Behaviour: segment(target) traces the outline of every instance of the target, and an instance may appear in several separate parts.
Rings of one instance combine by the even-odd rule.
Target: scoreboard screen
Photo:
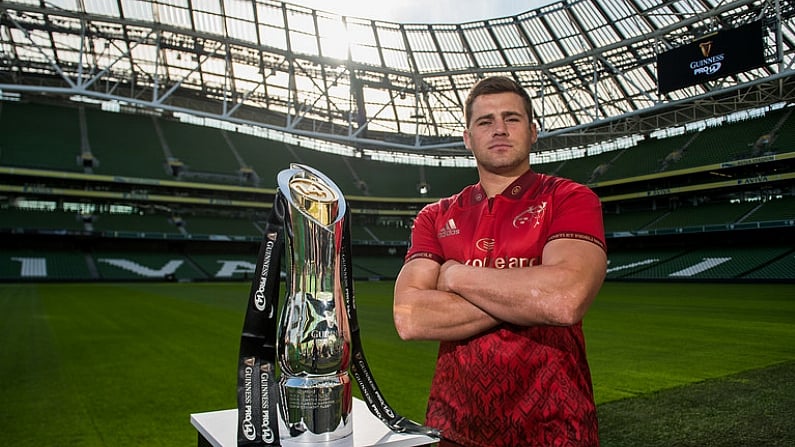
[[[761,21],[751,23],[705,36],[690,43],[657,55],[658,87],[659,94],[721,78],[765,65],[764,54],[764,28]]]

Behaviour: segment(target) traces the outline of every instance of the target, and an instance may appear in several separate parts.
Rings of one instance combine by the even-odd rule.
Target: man
[[[602,284],[606,271],[606,252],[600,201],[590,189],[569,180],[532,172],[528,156],[537,136],[530,97],[510,78],[492,77],[475,84],[466,101],[464,143],[475,159],[480,183],[466,187],[458,194],[426,206],[416,217],[406,261],[395,284],[394,319],[399,334],[403,340],[437,340],[441,341],[425,422],[441,431],[443,439],[439,446],[598,446],[597,419],[581,321]]]

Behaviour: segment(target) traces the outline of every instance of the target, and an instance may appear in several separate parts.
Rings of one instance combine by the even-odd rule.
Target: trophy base
[[[316,377],[281,377],[280,382],[281,401],[280,406],[280,437],[291,441],[312,443],[334,441],[351,435],[353,431],[351,382],[347,372],[339,375]]]

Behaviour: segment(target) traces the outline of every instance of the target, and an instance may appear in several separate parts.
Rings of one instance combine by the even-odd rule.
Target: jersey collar
[[[506,188],[499,195],[512,200],[518,200],[526,194],[536,182],[538,175],[531,169],[530,169],[519,177]],[[487,195],[479,182],[472,189],[468,197],[470,206],[481,202],[487,199]]]

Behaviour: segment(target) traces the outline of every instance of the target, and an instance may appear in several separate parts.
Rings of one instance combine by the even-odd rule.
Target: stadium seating
[[[751,213],[744,221],[760,222],[782,220],[791,220],[795,219],[795,197],[790,196],[781,198],[767,200]]]
[[[276,188],[276,176],[280,171],[289,167],[290,163],[299,161],[294,155],[291,147],[283,143],[272,141],[249,135],[233,132],[225,132],[227,137],[246,165],[253,170],[257,178],[252,182],[266,188]]]
[[[75,212],[68,212],[60,210],[47,211],[43,210],[29,210],[18,208],[0,208],[0,229],[22,231],[27,230],[72,231],[84,231],[84,224],[82,218]]]
[[[708,225],[712,225],[731,224],[737,221],[752,210],[757,204],[745,202],[740,204],[728,203],[720,203],[716,204],[706,203],[695,206],[686,204],[670,212],[665,214],[659,219],[646,226],[645,229],[700,227]]]
[[[606,233],[613,233],[632,232],[642,230],[665,215],[669,213],[667,209],[665,210],[635,211],[624,212],[620,214],[612,213],[608,211],[604,211],[604,225]]]
[[[608,258],[607,279],[627,278],[636,273],[643,272],[652,266],[662,264],[681,255],[685,251],[681,249],[665,249],[663,250],[628,250],[623,252],[613,253],[608,250]]]
[[[385,198],[445,197],[476,181],[475,169],[388,164],[364,158],[349,158],[230,131],[185,124],[164,117],[111,113],[88,106],[23,103],[3,103],[0,112],[0,166],[43,169],[60,173],[92,173],[120,179],[140,179],[142,186],[162,180],[190,181],[205,185],[236,184],[275,189],[277,173],[295,161],[316,167],[332,178],[347,196]],[[795,145],[795,118],[788,108],[761,117],[664,139],[648,139],[631,148],[534,166],[535,170],[596,184],[767,154],[793,152]],[[185,280],[244,279],[252,272],[252,256],[233,251],[223,254],[150,252],[70,250],[26,250],[17,248],[0,250],[2,280],[98,280],[167,279]],[[170,209],[166,206],[144,205],[142,214],[111,214],[102,210],[89,217],[61,210],[45,211],[25,210],[5,201],[0,208],[0,230],[10,237],[18,233],[90,235],[114,239],[217,240],[256,242],[261,238],[262,216],[253,212],[243,216],[211,209]],[[631,250],[610,251],[609,279],[640,280],[699,279],[791,280],[795,276],[789,244],[775,249],[745,247]],[[662,198],[656,210],[629,207],[615,202],[605,203],[605,228],[609,237],[724,231],[740,228],[792,225],[795,220],[795,198],[785,191],[784,196],[771,194],[756,202],[705,201],[673,203]],[[354,219],[351,236],[356,244],[398,246],[402,254],[409,237],[409,226],[390,226]],[[397,274],[403,257],[367,256],[355,258],[355,275],[360,278],[390,278]],[[91,151],[90,163],[81,162],[82,151]],[[705,267],[705,257],[714,262],[696,273],[694,266]],[[426,184],[431,190],[423,196],[418,188]],[[175,172],[169,160],[178,162],[179,170]],[[40,131],[43,122],[48,132]]]
[[[194,265],[200,269],[207,279],[228,280],[232,279],[241,280],[249,280],[253,277],[256,266],[256,255],[249,256],[234,253],[222,254],[214,254],[198,253],[189,255],[188,258],[193,261]]]
[[[205,279],[205,275],[189,260],[180,254],[125,251],[121,252],[105,252],[101,251],[93,254],[94,263],[100,279],[111,280],[139,280],[143,279],[154,280],[190,280]]]
[[[3,249],[0,253],[0,280],[6,281],[143,280],[173,280],[177,281],[214,280],[250,280],[255,270],[256,255],[237,252],[206,253],[146,252],[130,250],[116,251],[99,250],[92,253],[79,251],[49,250]],[[608,251],[607,280],[650,280],[654,281],[685,280],[740,280],[795,281],[795,251],[790,247],[737,247],[728,246],[720,248],[685,248]],[[359,279],[394,279],[402,265],[405,248],[400,247],[390,255],[368,255],[354,256],[354,278]]]
[[[588,184],[616,180],[668,171],[704,166],[743,158],[754,157],[778,151],[790,152],[795,145],[795,128],[790,110],[778,110],[769,113],[764,117],[745,120],[662,139],[650,138],[640,141],[636,146],[571,160],[536,165],[535,169],[539,172],[555,174]],[[755,147],[760,138],[771,133],[775,136],[770,144]]]
[[[146,116],[104,112],[93,109],[86,109],[86,115],[88,135],[92,154],[98,162],[92,171],[97,174],[131,177],[163,179],[173,178],[172,172],[167,168],[167,159],[161,146],[154,127],[152,117]],[[125,137],[131,135],[135,138]]]
[[[795,279],[795,252],[791,251],[767,264],[760,267],[743,275],[743,278],[748,279],[771,281],[783,281]]]
[[[78,158],[84,146],[90,149],[97,163],[94,173],[145,178],[173,178],[168,166],[168,153],[181,164],[186,177],[210,183],[241,183],[241,169],[250,168],[256,173],[263,187],[275,187],[275,174],[293,162],[305,163],[321,170],[336,181],[345,194],[384,197],[419,197],[417,185],[429,183],[433,198],[449,195],[476,181],[475,172],[460,168],[424,167],[424,180],[419,166],[390,164],[390,169],[377,169],[383,163],[357,158],[348,158],[275,142],[248,135],[147,116],[115,113],[86,108],[86,141],[81,141],[78,107],[21,103],[5,103],[0,116],[0,145],[3,149],[0,160],[3,165],[71,171],[82,171]],[[768,150],[790,150],[795,139],[794,120],[787,109],[771,112],[765,117],[741,121],[665,139],[648,139],[631,148],[571,160],[535,165],[536,171],[556,174],[585,183],[604,181],[722,162],[753,154],[753,147],[759,137],[777,129]],[[665,160],[686,146],[681,158]],[[42,122],[48,123],[48,132],[38,132]],[[132,134],[136,138],[120,138]]]
[[[230,147],[224,139],[220,130],[201,126],[180,123],[165,119],[160,119],[156,121],[162,132],[163,142],[168,148],[172,156],[184,165],[184,172],[190,174],[190,180],[201,179],[211,183],[215,182],[227,183],[221,179],[228,178],[238,180],[241,166],[236,159]]]
[[[637,147],[623,151],[622,155],[616,158],[607,172],[596,180],[601,181],[614,180],[682,168],[680,162],[689,142],[693,139],[693,135],[681,135],[675,137],[660,139],[648,139],[639,143]]]
[[[95,220],[93,224],[96,231],[109,232],[136,233],[169,234],[180,234],[179,228],[171,221],[171,216],[163,213],[147,214],[116,214],[104,213],[95,216]]]
[[[82,172],[83,168],[77,161],[81,153],[81,139],[78,109],[37,104],[15,103],[3,103],[0,115],[0,163],[5,166],[23,167]]]
[[[547,173],[573,179],[581,183],[592,183],[601,179],[604,174],[610,171],[614,159],[623,153],[620,151],[606,152],[596,155],[568,160],[562,163],[552,172]]]
[[[85,253],[71,251],[33,250],[11,250],[3,249],[0,258],[0,280],[11,281],[65,281],[90,280],[96,277],[90,273]]]
[[[182,216],[183,225],[186,233],[193,236],[208,235],[225,236],[229,237],[244,236],[248,236],[257,239],[261,237],[262,233],[261,229],[256,226],[256,222],[251,218],[242,217],[238,218],[233,218],[206,216]]]
[[[371,240],[382,242],[403,242],[408,241],[410,234],[410,228],[403,228],[391,226],[375,225],[371,225],[366,227],[372,237]],[[353,234],[354,240],[356,235]]]
[[[776,152],[787,152],[792,151],[792,148],[795,147],[795,116],[792,112],[792,109],[789,109],[782,118],[782,119],[777,125],[777,129],[773,136],[772,143],[770,143],[770,149]]]
[[[399,271],[403,263],[403,257],[397,254],[394,256],[366,256],[354,257],[353,261],[354,273],[354,278],[365,279],[394,279]]]
[[[648,260],[659,259],[641,268],[620,277],[627,279],[665,280],[673,279],[680,280],[730,279],[741,278],[746,274],[762,267],[787,252],[791,252],[791,248],[773,247],[746,248],[730,247],[706,249],[694,249],[665,259],[648,256]],[[788,279],[792,279],[795,272],[790,272]]]

